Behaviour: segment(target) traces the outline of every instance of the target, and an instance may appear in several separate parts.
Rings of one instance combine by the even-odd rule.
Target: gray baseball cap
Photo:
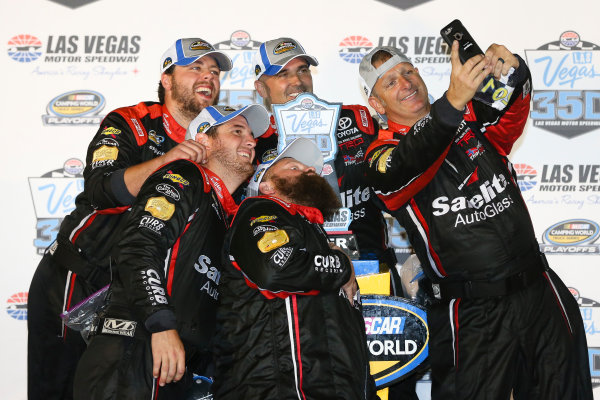
[[[250,180],[246,190],[246,196],[249,197],[259,195],[259,186],[267,170],[278,161],[284,158],[293,158],[305,165],[310,167],[314,167],[317,174],[320,175],[323,169],[324,162],[322,153],[314,142],[310,139],[299,137],[290,142],[274,159],[268,162],[260,164],[257,168],[254,174]]]
[[[160,68],[161,74],[172,65],[186,66],[194,62],[198,59],[206,55],[212,56],[216,61],[221,71],[228,71],[232,69],[232,60],[224,53],[215,49],[211,44],[204,40],[199,38],[183,38],[175,41],[173,45],[167,49],[161,58],[161,64]]]
[[[186,132],[186,139],[195,139],[197,134],[205,132],[212,126],[217,126],[229,121],[239,115],[244,116],[255,138],[259,137],[266,132],[270,122],[269,115],[266,109],[261,104],[251,104],[244,107],[237,109],[233,107],[221,105],[211,106],[205,108],[200,113],[190,124]]]
[[[413,65],[409,58],[398,49],[390,46],[380,46],[374,48],[366,55],[362,59],[359,66],[359,72],[363,89],[367,97],[369,97],[378,79],[391,69],[400,63],[405,62]],[[392,57],[377,68],[372,65],[372,56],[380,50],[387,52]]]
[[[270,76],[276,75],[282,69],[291,61],[296,58],[301,57],[305,59],[310,65],[317,66],[318,62],[316,58],[307,54],[299,42],[291,38],[285,38],[285,37],[267,41],[262,43],[255,55],[253,64],[255,69],[255,79],[259,79],[264,74]]]

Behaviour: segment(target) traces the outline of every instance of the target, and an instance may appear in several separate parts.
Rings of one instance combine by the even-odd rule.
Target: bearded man
[[[249,194],[263,196],[247,198],[241,205],[225,238],[223,268],[219,287],[220,303],[217,312],[217,332],[215,340],[216,370],[213,391],[218,399],[273,399],[294,398],[317,399],[341,398],[348,399],[377,399],[369,368],[364,321],[362,317],[360,299],[351,261],[340,248],[330,244],[322,227],[323,218],[333,214],[340,205],[336,195],[325,179],[320,176],[323,166],[323,158],[317,146],[309,139],[299,138],[292,142],[269,164],[261,164],[248,185]]]

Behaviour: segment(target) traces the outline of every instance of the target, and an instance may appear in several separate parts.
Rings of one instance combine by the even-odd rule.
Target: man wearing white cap
[[[86,345],[78,332],[71,330],[61,323],[60,314],[110,282],[109,253],[115,242],[115,231],[123,213],[133,201],[145,179],[159,166],[179,158],[201,162],[206,155],[202,145],[193,141],[184,141],[185,132],[190,122],[202,109],[216,101],[219,93],[219,72],[231,70],[231,60],[224,54],[215,50],[208,42],[198,38],[177,39],[160,60],[161,83],[159,89],[160,102],[142,102],[134,106],[119,108],[108,114],[88,147],[83,190],[75,201],[76,207],[63,221],[55,242],[47,249],[33,277],[29,291],[28,308],[28,399],[70,399],[72,395],[72,382],[77,362]]]
[[[585,332],[576,301],[561,280],[550,268],[539,247],[527,208],[517,184],[517,178],[508,157],[515,142],[523,132],[530,108],[530,73],[524,61],[500,45],[492,44],[483,55],[477,55],[461,63],[456,42],[452,45],[450,85],[446,93],[432,104],[428,101],[427,89],[417,70],[400,50],[392,47],[376,47],[362,59],[359,70],[369,102],[377,112],[387,116],[389,126],[369,148],[367,155],[367,174],[377,194],[391,213],[406,230],[430,283],[426,287],[434,301],[427,313],[430,332],[429,358],[432,370],[432,400],[507,399],[564,399],[582,400],[592,398]],[[514,90],[501,110],[473,98],[480,84],[491,74],[498,80],[504,79]]]
[[[217,333],[215,339],[216,368],[214,390],[215,397],[221,399],[288,399],[292,398],[321,399],[343,398],[348,400],[377,398],[369,368],[364,322],[351,261],[341,249],[330,244],[322,227],[323,218],[332,214],[339,206],[339,200],[325,179],[319,176],[323,167],[323,158],[317,146],[310,139],[298,138],[293,141],[270,163],[260,165],[248,185],[249,194],[263,196],[248,198],[242,202],[224,242],[225,256],[220,285],[220,302],[217,312]]]
[[[237,110],[226,106],[208,106],[190,124],[186,137],[202,144],[206,150],[206,161],[200,165],[190,160],[181,159],[162,166],[146,180],[122,225],[114,251],[113,281],[109,289],[107,306],[100,313],[93,324],[90,343],[77,368],[74,389],[75,399],[182,399],[193,384],[192,374],[211,376],[209,366],[211,360],[210,343],[214,329],[216,305],[219,298],[220,257],[224,234],[237,207],[230,194],[253,173],[255,138],[264,133],[268,126],[268,114],[262,105],[253,104]]]
[[[382,214],[371,197],[372,191],[365,179],[362,166],[368,145],[377,137],[378,125],[371,117],[367,108],[360,105],[342,105],[335,133],[338,149],[334,163],[342,205],[350,209],[352,216],[352,221],[349,228],[355,235],[361,259],[378,259],[382,268],[391,267],[393,273],[396,260],[394,251],[387,246],[387,228]],[[255,87],[264,100],[266,107],[270,108],[272,104],[283,104],[292,100],[302,93],[313,93],[313,85],[310,67],[319,65],[316,58],[308,54],[297,40],[290,38],[279,38],[264,42],[256,53],[254,60],[256,80]],[[278,140],[277,128],[272,117],[272,124],[268,131],[257,142],[257,162],[267,162],[276,153]]]

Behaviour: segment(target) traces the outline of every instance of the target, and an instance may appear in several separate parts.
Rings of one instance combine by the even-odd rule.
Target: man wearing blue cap
[[[377,137],[378,125],[371,117],[367,108],[360,105],[343,105],[340,111],[336,132],[338,151],[334,162],[342,205],[351,209],[352,221],[349,228],[355,235],[361,259],[378,259],[382,268],[391,267],[394,274],[396,261],[394,251],[387,246],[387,229],[382,213],[373,201],[370,186],[365,180],[362,166],[368,145]],[[265,104],[269,110],[272,104],[283,104],[293,100],[301,93],[313,93],[313,84],[310,66],[318,66],[316,58],[308,54],[297,40],[284,37],[263,42],[255,56],[254,65],[256,78],[255,87],[264,100]],[[272,159],[277,150],[278,136],[277,128],[272,117],[272,124],[268,131],[257,141],[257,159],[259,163]]]
[[[217,333],[215,337],[216,368],[214,390],[215,397],[223,400],[252,399],[324,399],[369,400],[377,398],[369,367],[365,327],[351,261],[341,249],[329,243],[322,226],[323,218],[331,215],[339,206],[339,200],[327,181],[319,175],[323,168],[323,158],[315,143],[305,138],[296,138],[272,162],[260,165],[248,185],[249,194],[254,196],[243,201],[225,238],[225,258],[219,287],[220,303],[217,312]]]
[[[262,105],[253,104],[238,110],[225,106],[208,106],[189,125],[187,137],[202,144],[206,150],[206,161],[201,165],[189,160],[181,159],[162,166],[146,180],[122,225],[117,244],[112,254],[115,264],[106,308],[101,311],[92,326],[90,343],[77,368],[74,389],[75,399],[182,399],[193,383],[192,374],[210,375],[210,341],[213,334],[216,304],[219,298],[220,256],[224,234],[237,207],[230,194],[253,173],[255,139],[268,128],[268,114]]]
[[[217,51],[205,40],[197,38],[177,39],[160,60],[159,102],[142,102],[134,106],[116,109],[107,115],[88,148],[84,176],[84,190],[75,200],[76,208],[63,221],[55,242],[47,249],[33,277],[29,291],[28,308],[28,395],[31,400],[72,399],[72,383],[77,361],[86,346],[79,333],[64,326],[58,316],[110,282],[110,266],[109,253],[115,242],[115,232],[123,214],[135,198],[144,180],[159,166],[179,158],[200,162],[206,157],[202,145],[193,141],[184,141],[185,132],[190,122],[203,108],[214,103],[219,95],[219,72],[231,70],[231,60],[223,53]]]

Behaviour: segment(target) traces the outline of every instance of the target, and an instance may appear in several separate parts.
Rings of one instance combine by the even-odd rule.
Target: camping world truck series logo
[[[533,103],[531,113],[531,117],[535,126],[553,133],[570,139],[596,129],[600,128],[600,59],[600,46],[593,43],[582,40],[575,31],[566,31],[559,36],[559,40],[548,43],[534,50],[525,50],[528,65],[531,71],[533,87]]]
[[[595,243],[600,235],[600,226],[596,222],[585,219],[574,219],[559,222],[546,229],[543,235],[543,242],[540,246],[541,251],[547,254],[600,254],[600,245]]]
[[[47,114],[42,116],[43,125],[99,125],[104,117],[104,115],[98,115],[105,108],[105,100],[104,96],[97,92],[89,90],[78,90],[60,94],[49,102],[47,108]]]
[[[258,50],[262,42],[253,40],[248,32],[242,30],[237,30],[231,34],[230,39],[214,44],[215,49],[222,51],[230,57],[233,63],[233,68],[229,71],[222,73],[219,104],[228,104],[232,106],[241,107],[254,103],[262,104],[262,99],[254,88],[255,75],[253,61],[254,55]]]
[[[33,242],[38,254],[42,255],[44,251],[56,238],[61,222],[75,207],[75,197],[83,190],[84,184],[83,173],[84,165],[82,161],[73,157],[64,162],[63,167],[46,173],[40,177],[28,177],[35,212],[37,220],[36,229],[37,234]]]

